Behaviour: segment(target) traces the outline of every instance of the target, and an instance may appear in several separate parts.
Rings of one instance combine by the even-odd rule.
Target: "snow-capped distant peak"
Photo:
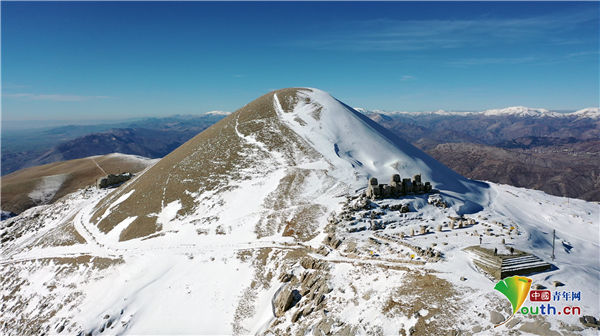
[[[541,108],[531,108],[523,106],[514,106],[500,109],[490,109],[478,112],[472,111],[448,111],[441,109],[434,111],[394,111],[370,110],[363,108],[355,108],[355,110],[367,115],[380,115],[392,117],[395,116],[428,116],[432,115],[443,116],[475,116],[479,115],[492,117],[497,116],[506,116],[527,117],[542,118],[546,117],[555,118],[564,118],[575,117],[579,119],[587,118],[594,119],[600,118],[600,108],[594,107],[586,108],[573,112],[566,113],[553,111]]]
[[[375,109],[373,110],[364,109],[366,108],[355,107],[354,110],[367,115],[372,114],[378,114],[387,116],[406,115],[445,115],[449,116],[454,115],[459,115],[472,114],[472,112],[462,112],[448,111],[441,109],[434,111],[388,111]]]
[[[215,111],[209,111],[204,113],[205,115],[220,116],[226,116],[232,113],[227,111],[213,110]]]
[[[568,114],[568,115],[573,116],[577,116],[578,118],[582,118],[599,119],[600,117],[600,108],[596,107],[588,107],[590,108],[585,108]]]
[[[516,106],[500,109],[492,109],[481,112],[481,114],[489,116],[500,115],[509,115],[525,117],[559,117],[562,115],[556,112],[552,112],[546,109],[538,108],[531,108],[523,106]]]

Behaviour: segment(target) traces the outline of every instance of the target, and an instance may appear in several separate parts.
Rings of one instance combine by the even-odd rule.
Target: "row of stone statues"
[[[416,194],[428,193],[432,191],[432,187],[430,182],[422,183],[420,174],[414,175],[412,180],[408,178],[401,179],[400,174],[394,174],[389,185],[387,184],[379,184],[377,178],[371,177],[369,180],[366,192],[366,196],[372,199],[394,198],[409,194]]]

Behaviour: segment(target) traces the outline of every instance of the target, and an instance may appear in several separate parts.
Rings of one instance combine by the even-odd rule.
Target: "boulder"
[[[302,312],[302,316],[307,316],[313,312],[314,311],[314,307],[311,305],[309,305],[305,307]]]
[[[316,252],[324,256],[327,256],[329,254],[329,250],[324,246],[320,246],[318,250]]]
[[[341,336],[352,336],[357,334],[356,330],[354,330],[348,325],[347,325],[337,332],[336,331],[336,335]]]
[[[298,290],[287,288],[282,289],[279,293],[275,299],[274,303],[275,307],[275,314],[278,318],[281,316],[292,307],[300,300],[301,296]]]
[[[524,322],[519,329],[521,331],[537,335],[560,336],[562,334],[549,328],[551,327],[550,323],[543,320],[538,320],[531,322]]]
[[[600,324],[598,320],[595,317],[587,315],[579,318],[580,322],[586,327],[596,328],[600,328]]]
[[[381,230],[385,228],[385,226],[382,221],[372,221],[370,226],[370,230]]]
[[[506,327],[510,329],[514,328],[515,326],[521,322],[521,320],[519,318],[513,317],[511,320],[506,323]]]
[[[490,314],[490,322],[495,325],[500,323],[504,321],[505,320],[504,316],[500,313],[496,311],[491,311]]]
[[[318,269],[322,268],[323,264],[319,261],[313,258],[307,257],[309,258],[305,258],[301,261],[300,265],[306,269]]]
[[[316,301],[317,306],[318,305],[322,303],[325,299],[325,295],[320,295]]]
[[[287,282],[291,281],[291,280],[293,276],[291,273],[283,273],[278,277],[279,281],[283,282]]]
[[[326,318],[317,323],[316,327],[314,328],[313,335],[318,336],[324,335],[328,335],[331,333],[331,329],[334,322],[331,318]]]
[[[297,322],[302,316],[303,310],[299,309],[292,315],[291,322],[293,323]]]
[[[317,274],[316,272],[312,274],[310,275],[312,276],[307,277],[303,283],[303,285],[307,287],[307,288],[311,288],[316,284],[318,280]]]

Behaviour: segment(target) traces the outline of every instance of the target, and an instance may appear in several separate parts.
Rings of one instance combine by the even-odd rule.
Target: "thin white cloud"
[[[497,43],[500,39],[509,43],[534,40],[553,45],[569,42],[573,42],[572,36],[561,36],[555,32],[568,32],[582,25],[592,23],[598,20],[596,11],[582,11],[577,12],[521,18],[492,18],[486,17],[475,19],[449,20],[396,20],[382,19],[358,21],[335,25],[321,27],[319,33],[309,38],[290,42],[290,46],[313,49],[344,51],[410,51],[450,49],[467,47],[474,48]],[[589,41],[578,41],[583,45]]]
[[[400,77],[400,81],[408,81],[416,79],[416,77],[409,75],[404,75]]]
[[[75,102],[91,100],[112,98],[108,96],[86,96],[80,95],[58,94],[45,94],[23,93],[4,93],[1,95],[5,98],[10,98],[28,100],[34,101],[41,100],[63,102]]]
[[[566,55],[566,57],[573,58],[590,56],[594,56],[598,57],[600,55],[600,51],[596,50],[592,51],[587,51],[573,52]]]
[[[495,64],[509,64],[507,65],[522,64],[554,64],[567,61],[571,61],[588,57],[595,57],[597,60],[600,54],[598,51],[580,51],[578,52],[573,52],[563,55],[549,55],[545,54],[541,55],[517,57],[494,57],[472,58],[467,58],[451,60],[447,61],[446,64],[456,66],[490,65]]]
[[[464,66],[477,65],[500,64],[518,64],[529,63],[534,62],[539,60],[539,57],[530,56],[525,57],[514,57],[482,58],[474,58],[460,59],[447,62],[451,65]]]

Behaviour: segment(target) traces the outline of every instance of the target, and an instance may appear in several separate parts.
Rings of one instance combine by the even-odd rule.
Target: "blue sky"
[[[352,106],[389,110],[478,110],[520,105],[553,109],[576,109],[599,105],[599,3],[486,2],[442,3],[218,3],[196,2],[174,3],[60,2],[12,3],[2,1],[2,120],[92,120],[197,113],[213,110],[232,111],[270,90],[293,86],[310,86],[325,90]]]

